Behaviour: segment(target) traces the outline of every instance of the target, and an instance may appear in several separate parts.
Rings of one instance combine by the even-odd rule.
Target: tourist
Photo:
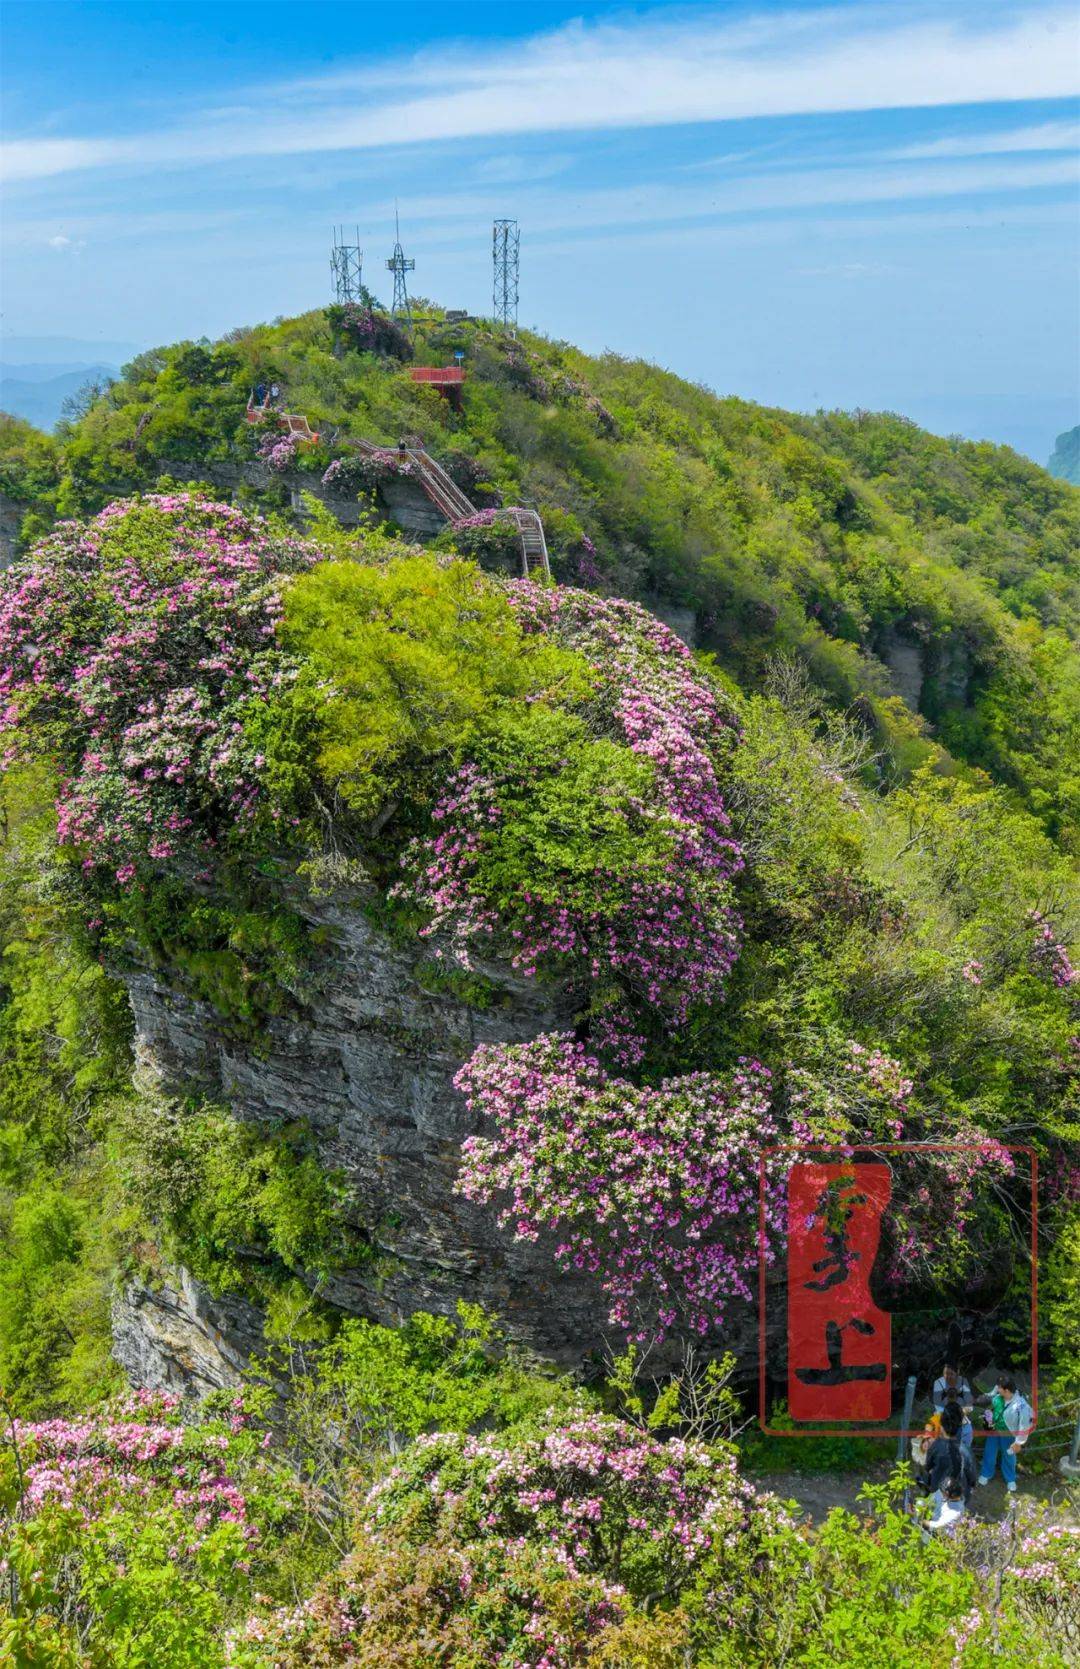
[[[962,1447],[970,1453],[973,1448],[973,1424],[966,1409],[963,1405],[960,1391],[955,1387],[949,1387],[946,1392],[942,1415],[950,1407],[955,1407],[962,1418],[958,1436]]]
[[[954,1389],[959,1393],[961,1404],[966,1410],[971,1410],[975,1404],[970,1384],[960,1375],[955,1367],[947,1364],[942,1374],[934,1383],[932,1391],[932,1401],[935,1409],[939,1412],[944,1408],[947,1390]]]
[[[936,1440],[940,1437],[942,1429],[942,1415],[935,1411],[931,1413],[920,1436],[913,1439],[911,1445],[911,1455],[916,1471],[916,1479],[920,1486],[925,1488],[927,1483],[927,1468],[930,1449]]]
[[[934,1504],[934,1511],[926,1526],[930,1531],[945,1528],[962,1516],[968,1505],[975,1483],[975,1469],[971,1451],[963,1445],[961,1437],[964,1414],[957,1401],[946,1404],[941,1416],[942,1433],[931,1444],[927,1453],[926,1486]]]
[[[978,1483],[983,1486],[988,1485],[995,1473],[999,1456],[1007,1491],[1012,1494],[1016,1491],[1017,1457],[1029,1435],[1034,1423],[1033,1411],[1017,1387],[1015,1378],[1010,1373],[1001,1373],[983,1416],[988,1432]]]

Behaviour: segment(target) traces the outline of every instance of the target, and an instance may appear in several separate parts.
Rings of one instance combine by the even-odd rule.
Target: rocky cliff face
[[[321,968],[321,994],[292,1018],[269,1021],[254,1047],[227,1037],[213,1011],[147,973],[127,976],[136,1029],[138,1071],[143,1081],[172,1091],[195,1086],[228,1103],[239,1118],[268,1122],[301,1119],[310,1124],[324,1165],[343,1171],[355,1196],[355,1219],[379,1247],[377,1264],[338,1273],[321,1292],[334,1304],[371,1319],[392,1322],[418,1308],[451,1314],[459,1298],[482,1304],[523,1344],[564,1365],[576,1364],[603,1343],[606,1306],[593,1283],[563,1275],[554,1267],[551,1245],[516,1243],[496,1226],[494,1211],[472,1206],[452,1193],[461,1142],[473,1124],[451,1080],[461,1064],[482,1040],[521,1040],[569,1024],[573,1005],[567,994],[513,977],[506,968],[487,968],[499,994],[484,1011],[424,987],[419,969],[430,953],[400,951],[358,909],[321,905],[311,918],[333,934]],[[138,1385],[230,1384],[258,1339],[258,1316],[251,1306],[236,1300],[216,1301],[185,1274],[179,1273],[161,1290],[129,1288],[117,1305],[115,1354]]]
[[[355,497],[344,497],[325,487],[319,475],[297,471],[275,472],[263,461],[256,459],[242,462],[208,462],[194,466],[181,460],[169,461],[168,470],[176,479],[210,483],[225,497],[236,499],[245,488],[264,493],[276,485],[284,485],[289,493],[292,509],[302,516],[304,494],[309,494],[321,502],[345,528],[357,527],[367,512],[367,505],[362,506]],[[385,519],[409,534],[422,538],[435,537],[447,524],[447,518],[435,507],[415,480],[399,478],[384,483],[375,494],[376,509]]]
[[[0,493],[0,570],[8,567],[15,558],[20,528],[24,516],[29,506],[9,498],[6,494]]]
[[[134,1386],[172,1391],[200,1397],[209,1391],[239,1385],[248,1362],[263,1342],[259,1312],[244,1300],[233,1297],[215,1299],[183,1269],[170,1280],[151,1287],[132,1283],[119,1294],[112,1312],[113,1351]]]

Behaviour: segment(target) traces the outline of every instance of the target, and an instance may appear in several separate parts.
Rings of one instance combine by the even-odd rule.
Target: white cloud
[[[355,150],[501,135],[643,127],[834,111],[957,105],[1068,97],[1079,89],[1076,12],[1058,0],[995,15],[907,0],[903,7],[862,6],[750,16],[734,24],[722,14],[650,12],[631,22],[573,25],[496,51],[429,51],[406,60],[297,82],[237,99],[227,108],[186,115],[183,126],[126,138],[18,139],[5,148],[3,164],[10,179],[28,179],[95,167],[195,166],[231,158]]]
[[[713,220],[731,216],[787,214],[792,210],[993,195],[1073,184],[1077,175],[1077,165],[1069,158],[1049,158],[1036,161],[958,161],[951,164],[822,169],[764,173],[758,176],[736,175],[711,181],[707,190],[686,183],[654,183],[576,191],[570,195],[539,190],[516,200],[520,217],[527,219],[530,237],[577,227],[591,237],[598,228]],[[473,225],[491,212],[491,196],[465,192],[401,198],[401,211],[411,228],[425,227],[425,241],[433,242],[430,228],[462,222]],[[369,205],[370,217],[386,216],[390,203]]]
[[[1017,128],[972,134],[957,134],[906,146],[889,153],[895,158],[905,160],[967,157],[1030,152],[1068,151],[1074,153],[1080,150],[1080,121],[1054,121]]]
[[[529,156],[499,154],[478,160],[469,170],[469,177],[479,185],[521,184],[554,177],[572,167],[574,159],[571,155]]]
[[[0,178],[11,180],[42,178],[79,169],[101,166],[115,159],[115,142],[104,140],[59,139],[6,140],[0,147]]]
[[[977,216],[979,201],[1073,184],[1078,166],[1068,157],[1031,157],[898,164],[881,161],[863,166],[763,171],[755,175],[739,168],[710,180],[706,189],[685,173],[669,181],[560,190],[556,182],[527,184],[515,192],[514,209],[527,226],[530,245],[577,232],[592,238],[603,234],[630,235],[645,226],[663,231],[712,223],[727,230],[751,222],[804,220],[829,211],[854,212],[865,206],[899,216],[905,206],[922,202],[921,216],[931,214],[929,205],[957,199],[964,215]],[[242,252],[256,236],[280,238],[304,234],[295,206],[282,204],[271,212],[238,214],[234,209],[157,210],[133,218],[127,208],[65,219],[73,247],[145,243],[146,236],[213,238],[215,250]],[[403,194],[399,207],[414,247],[427,251],[473,247],[477,227],[502,208],[502,188],[464,179],[460,190]],[[9,252],[40,249],[42,242],[60,246],[50,235],[56,221],[7,217],[4,240]],[[352,207],[361,225],[392,227],[395,199],[380,192],[363,195]],[[999,221],[1009,217],[997,201],[991,212]]]
[[[85,248],[85,239],[73,239],[63,234],[57,234],[47,239],[48,246],[59,253],[72,252],[76,253]]]

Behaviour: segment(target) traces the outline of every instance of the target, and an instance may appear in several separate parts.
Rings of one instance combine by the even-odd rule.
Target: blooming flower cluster
[[[597,674],[584,714],[592,734],[619,742],[651,768],[654,800],[647,813],[662,820],[670,838],[670,858],[663,870],[615,875],[604,899],[525,891],[510,931],[514,966],[531,977],[547,966],[584,975],[597,989],[617,981],[622,1000],[603,1002],[606,1012],[597,1035],[621,1066],[637,1064],[644,1050],[634,1010],[660,1009],[668,1026],[684,1025],[693,1004],[717,1002],[738,952],[740,924],[732,903],[731,879],[743,863],[720,792],[713,749],[718,733],[731,722],[714,689],[696,671],[688,648],[667,628],[636,604],[522,582],[511,587],[512,602],[526,633],[543,633],[585,657]],[[499,834],[504,812],[500,782],[471,763],[457,772],[433,813],[439,831],[434,841],[414,843],[404,857],[413,896],[433,911],[427,933],[451,935],[458,958],[467,964],[470,940],[498,935],[501,924],[477,885],[483,851]]]
[[[904,1135],[914,1085],[899,1063],[878,1049],[870,1049],[850,1039],[832,1072],[827,1067],[814,1070],[792,1063],[786,1072],[788,1116],[793,1140],[803,1144],[825,1144],[850,1151],[851,1142],[898,1142]]]
[[[987,1661],[1012,1646],[1024,1659],[1039,1660],[1039,1643],[1061,1645],[1075,1638],[1080,1610],[1080,1527],[1073,1523],[1048,1520],[1047,1509],[1023,1499],[1008,1518],[991,1527],[967,1520],[953,1532],[958,1558],[974,1567],[982,1578],[974,1606],[949,1628],[953,1651],[950,1669],[961,1669],[966,1663]],[[1067,1647],[1061,1661],[1069,1661]]]
[[[127,887],[142,870],[174,859],[183,848],[209,847],[250,824],[264,798],[265,759],[244,737],[244,716],[295,676],[295,665],[275,644],[283,581],[317,561],[317,553],[297,540],[275,537],[237,510],[181,493],[110,505],[86,526],[63,522],[25,561],[0,576],[0,728],[10,736],[8,761],[22,750],[44,752],[60,766],[59,840],[82,851],[84,869]]]
[[[446,1662],[513,1665],[515,1669],[572,1669],[591,1661],[631,1661],[619,1650],[608,1660],[603,1647],[630,1612],[642,1627],[645,1609],[675,1605],[686,1585],[701,1578],[718,1597],[738,1565],[790,1522],[778,1502],[739,1478],[732,1452],[676,1439],[665,1443],[615,1418],[584,1413],[566,1422],[546,1419],[535,1431],[502,1438],[439,1433],[417,1439],[390,1473],[369,1492],[358,1513],[359,1550],[313,1600],[288,1611],[253,1618],[235,1640],[229,1669],[391,1660],[395,1642],[406,1648],[417,1627],[402,1600],[407,1593],[423,1596],[422,1628]],[[653,1661],[639,1632],[633,1662]]]
[[[342,495],[353,496],[362,491],[370,491],[390,479],[413,476],[415,471],[412,461],[396,449],[380,447],[333,460],[322,476],[323,485]]]
[[[577,579],[580,586],[588,588],[599,583],[602,576],[597,560],[597,554],[595,544],[587,535],[583,535],[580,541],[580,549],[576,557]]]
[[[1072,964],[1066,945],[1060,939],[1052,924],[1043,912],[1033,908],[1027,916],[1033,935],[1031,959],[1036,971],[1048,978],[1059,988],[1064,989],[1080,982],[1080,970]]]
[[[456,530],[466,530],[490,527],[503,513],[495,508],[487,508],[476,512],[472,515],[455,521],[454,526]]]
[[[883,1275],[896,1288],[943,1275],[950,1267],[959,1271],[977,1245],[964,1239],[992,1187],[1015,1172],[1014,1158],[1004,1145],[972,1128],[958,1128],[931,1140],[913,1103],[915,1087],[898,1060],[850,1039],[837,1061],[812,1069],[792,1064],[786,1069],[787,1115],[793,1142],[813,1151],[803,1156],[812,1159],[852,1157],[886,1163],[892,1172],[890,1201],[884,1222],[889,1253]]]
[[[516,1239],[536,1240],[544,1230],[560,1235],[554,1257],[565,1268],[595,1276],[611,1299],[610,1320],[647,1338],[643,1317],[661,1335],[678,1321],[702,1334],[721,1322],[729,1298],[750,1299],[750,1272],[757,1264],[758,1145],[775,1137],[767,1071],[757,1062],[743,1062],[729,1080],[703,1073],[665,1081],[658,1089],[640,1088],[607,1074],[585,1048],[554,1034],[517,1046],[481,1046],[455,1080],[472,1108],[497,1126],[495,1136],[472,1136],[464,1142],[458,1190],[480,1204],[501,1198],[500,1225],[512,1225]]]
[[[439,1433],[417,1439],[405,1460],[368,1493],[365,1513],[374,1529],[393,1527],[409,1514],[419,1494],[430,1504],[430,1518],[449,1512],[463,1536],[537,1540],[552,1548],[568,1572],[600,1574],[613,1584],[613,1597],[620,1587],[676,1595],[705,1555],[725,1539],[754,1527],[763,1532],[784,1522],[784,1513],[772,1497],[762,1496],[738,1473],[734,1453],[678,1439],[663,1442],[613,1417],[589,1413],[518,1440]]]
[[[95,1520],[128,1497],[161,1497],[163,1507],[177,1511],[178,1553],[195,1553],[210,1532],[220,1524],[234,1524],[244,1545],[258,1541],[259,1529],[250,1519],[248,1499],[229,1471],[230,1437],[219,1432],[181,1424],[179,1398],[167,1393],[135,1392],[117,1409],[82,1417],[34,1422],[15,1421],[11,1435],[22,1459],[20,1512],[27,1517],[51,1503],[76,1512],[85,1523]]]
[[[299,443],[296,437],[288,433],[282,434],[273,429],[259,440],[258,451],[260,457],[275,473],[282,473],[290,469],[295,462],[299,451]]]

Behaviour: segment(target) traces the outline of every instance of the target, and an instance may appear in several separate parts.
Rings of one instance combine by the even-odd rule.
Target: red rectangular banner
[[[788,1181],[788,1403],[791,1416],[800,1421],[883,1421],[890,1417],[892,1398],[891,1317],[872,1301],[870,1279],[881,1236],[881,1219],[890,1199],[892,1178],[888,1166],[878,1163],[794,1163]]]

